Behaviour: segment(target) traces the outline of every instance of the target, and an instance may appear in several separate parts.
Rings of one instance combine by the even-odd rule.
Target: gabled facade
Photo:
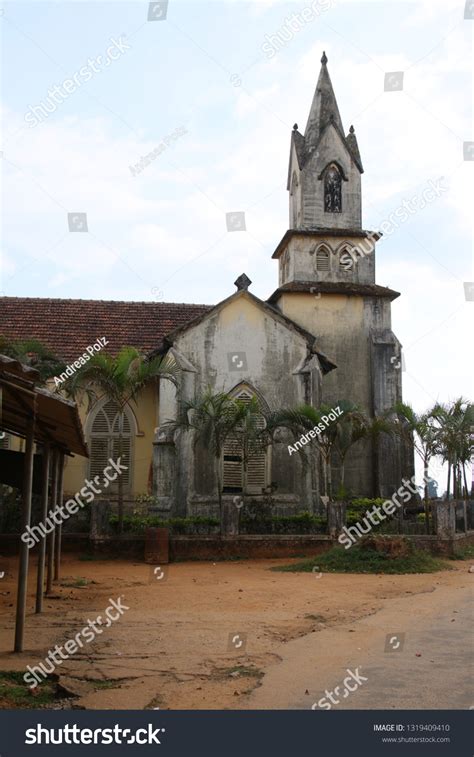
[[[304,403],[316,405],[320,402],[323,377],[336,367],[327,357],[319,352],[314,336],[267,303],[262,301],[247,291],[249,280],[242,275],[236,282],[237,292],[196,320],[167,336],[163,349],[169,349],[181,368],[180,397],[186,401],[203,394],[209,389],[214,393],[225,392],[245,402],[255,396],[262,408],[272,410]],[[154,489],[160,513],[180,515],[215,514],[217,504],[214,471],[214,460],[210,452],[194,445],[190,434],[171,433],[164,427],[167,420],[176,418],[178,410],[178,393],[169,382],[161,381],[160,393],[159,425],[154,446]],[[319,499],[319,481],[297,461],[289,459],[288,440],[282,439],[251,460],[249,470],[245,472],[239,450],[224,449],[222,477],[224,499],[232,500],[237,493],[244,493],[253,503],[263,502],[271,491],[275,511],[312,510]]]

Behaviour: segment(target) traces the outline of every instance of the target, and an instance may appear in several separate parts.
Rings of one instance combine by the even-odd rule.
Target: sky
[[[438,196],[409,214],[409,219],[378,244],[376,259],[377,283],[402,292],[392,306],[392,327],[404,347],[403,398],[420,411],[440,400],[472,395],[472,320],[474,300],[466,300],[464,282],[472,282],[472,182],[474,163],[472,116],[472,38],[474,3],[450,0],[343,2],[328,0],[289,3],[278,0],[147,3],[137,2],[5,2],[0,13],[2,27],[1,138],[2,214],[0,292],[8,296],[217,303],[235,291],[233,281],[244,271],[253,282],[249,290],[265,300],[278,286],[277,264],[270,256],[288,227],[287,171],[291,130],[295,122],[304,130],[324,50],[346,133],[354,124],[363,163],[363,228],[376,230],[405,201],[420,200],[427,187],[439,187]],[[226,213],[245,212],[245,230],[227,231]],[[140,160],[152,153],[147,166]]]

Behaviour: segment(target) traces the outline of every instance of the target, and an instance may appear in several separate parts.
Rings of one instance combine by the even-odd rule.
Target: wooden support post
[[[54,571],[54,580],[58,582],[60,575],[61,546],[62,544],[62,525],[61,521],[57,527],[55,550]],[[58,452],[58,482],[57,503],[60,508],[63,502],[63,483],[64,461],[64,455],[62,452]]]
[[[31,517],[31,508],[33,475],[35,420],[35,408],[32,415],[28,422],[24,458],[22,504],[21,533],[25,533],[30,525]],[[27,592],[29,557],[29,547],[25,541],[20,540],[20,550],[16,615],[14,652],[23,652],[23,647]]]
[[[45,443],[43,447],[42,489],[42,503],[40,521],[42,523],[46,522],[49,498],[49,484],[50,462],[51,457],[49,444]],[[42,537],[39,546],[39,551],[37,573],[37,581],[36,604],[35,613],[41,613],[43,609],[44,579],[45,569],[46,545],[46,537]]]
[[[55,523],[54,526],[48,535],[47,546],[47,571],[46,594],[47,595],[51,594],[52,588],[54,569],[55,539],[56,525]],[[54,449],[53,458],[53,464],[52,468],[53,472],[51,507],[51,510],[54,510],[57,504],[58,482],[59,462],[59,451]]]

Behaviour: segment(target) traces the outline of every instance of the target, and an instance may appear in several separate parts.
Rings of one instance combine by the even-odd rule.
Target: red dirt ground
[[[467,563],[452,563],[453,570],[434,574],[390,576],[333,574],[271,572],[270,568],[290,560],[176,563],[165,567],[166,575],[159,581],[152,566],[119,560],[82,561],[66,555],[62,568],[62,577],[40,616],[34,615],[35,568],[31,568],[24,653],[16,655],[11,652],[13,646],[16,560],[9,558],[7,573],[0,583],[0,671],[22,670],[43,660],[49,650],[75,636],[90,621],[104,613],[110,599],[121,599],[129,608],[121,618],[55,670],[69,689],[79,696],[69,706],[91,709],[142,709],[154,707],[176,709],[239,709],[248,707],[250,693],[258,686],[267,668],[280,659],[284,644],[291,639],[351,623],[388,607],[394,598],[454,588],[466,581]],[[86,579],[87,585],[80,587],[77,579]],[[414,595],[410,613],[417,603]]]

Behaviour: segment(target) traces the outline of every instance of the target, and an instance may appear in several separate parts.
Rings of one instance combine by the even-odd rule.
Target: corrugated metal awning
[[[35,412],[36,419],[34,438],[36,442],[47,442],[66,453],[74,453],[85,457],[89,455],[76,403],[36,385],[39,380],[39,373],[34,369],[24,365],[18,361],[0,354],[0,386],[1,390],[0,411],[0,429],[13,435],[26,438],[28,424]]]

